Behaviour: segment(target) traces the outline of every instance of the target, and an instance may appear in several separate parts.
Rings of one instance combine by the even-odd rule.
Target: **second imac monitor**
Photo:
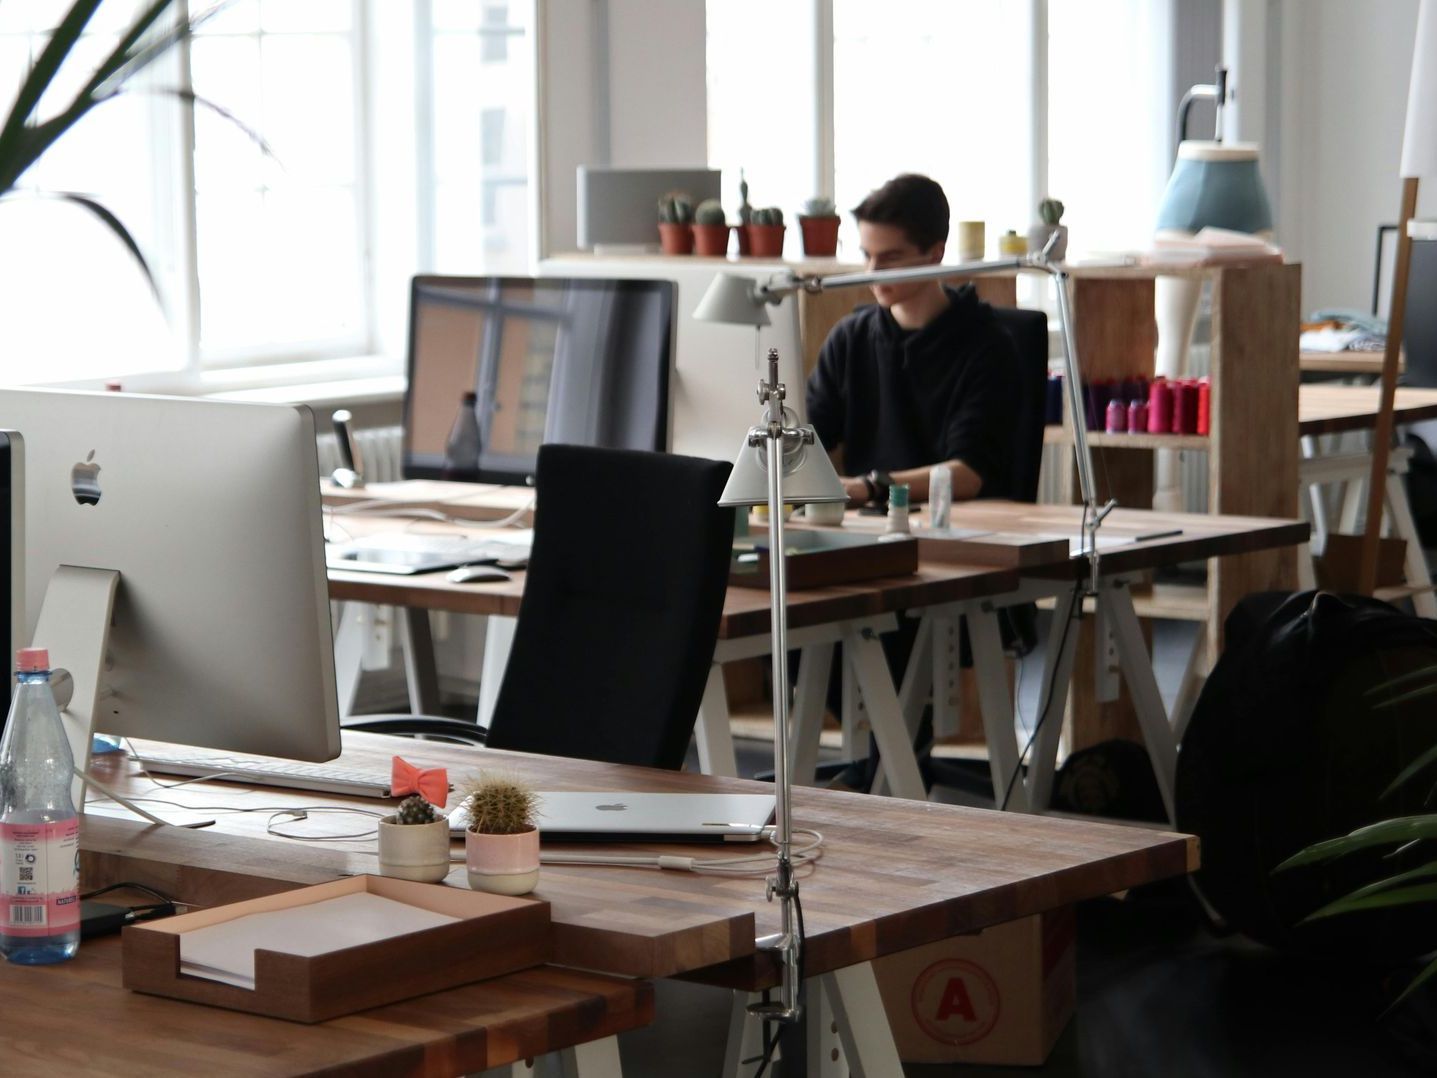
[[[646,280],[416,277],[412,284],[404,440],[405,478],[441,478],[500,483],[531,482],[539,445],[545,442],[664,451],[668,440],[669,387],[674,331],[675,288],[671,282]],[[478,457],[446,453],[462,409],[473,408],[478,429]]]

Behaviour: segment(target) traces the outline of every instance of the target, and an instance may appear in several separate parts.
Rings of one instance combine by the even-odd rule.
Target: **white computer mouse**
[[[498,582],[512,579],[511,574],[495,566],[478,564],[460,566],[447,574],[447,578],[450,582],[459,583]]]

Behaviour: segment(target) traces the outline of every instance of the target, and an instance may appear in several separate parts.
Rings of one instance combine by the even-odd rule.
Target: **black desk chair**
[[[715,648],[731,557],[734,510],[717,506],[731,464],[669,454],[545,444],[539,451],[536,475],[538,509],[525,587],[509,658],[487,735],[474,723],[412,715],[355,717],[344,724],[346,729],[429,736],[480,735],[488,747],[678,770],[683,764]]]

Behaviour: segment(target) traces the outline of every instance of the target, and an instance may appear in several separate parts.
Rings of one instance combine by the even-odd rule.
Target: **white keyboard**
[[[258,759],[249,757],[234,757],[204,753],[165,754],[147,753],[132,757],[148,771],[182,776],[207,777],[247,784],[374,798],[391,797],[389,776],[383,773],[295,761]]]

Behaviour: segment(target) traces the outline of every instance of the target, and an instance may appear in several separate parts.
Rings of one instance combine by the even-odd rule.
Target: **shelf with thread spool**
[[[1211,446],[1210,435],[1133,432],[1110,433],[1105,431],[1089,430],[1086,435],[1089,443],[1093,448],[1108,447],[1139,449],[1167,449],[1208,451]],[[1073,436],[1064,426],[1051,424],[1044,427],[1044,444],[1069,445]]]

